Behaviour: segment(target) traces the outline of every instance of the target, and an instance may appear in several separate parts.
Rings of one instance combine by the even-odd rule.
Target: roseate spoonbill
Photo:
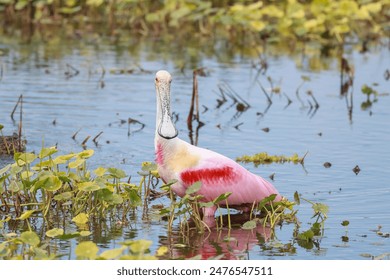
[[[170,86],[172,79],[170,73],[164,70],[161,70],[156,73],[155,82],[157,101],[157,107],[155,141],[155,152],[159,175],[165,183],[174,180],[178,181],[171,186],[174,193],[181,197],[184,196],[187,188],[197,181],[201,181],[202,184],[200,190],[196,193],[203,196],[202,200],[206,202],[212,201],[220,195],[229,192],[233,193],[227,199],[229,207],[245,211],[250,210],[253,203],[259,201],[272,194],[277,194],[275,201],[280,201],[282,197],[280,195],[273,185],[262,178],[250,172],[233,160],[215,152],[192,145],[178,138],[178,132],[172,120],[170,98]],[[216,206],[203,208],[203,216],[213,216],[217,208]],[[222,207],[227,203],[223,201],[219,203]]]

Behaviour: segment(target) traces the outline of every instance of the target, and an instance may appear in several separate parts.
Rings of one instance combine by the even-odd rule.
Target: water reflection
[[[227,215],[222,215],[222,222],[224,226],[218,228],[216,223],[220,223],[221,217],[213,218],[209,218],[203,221],[209,226],[210,230],[203,233],[196,232],[196,229],[191,229],[184,234],[177,229],[175,234],[167,237],[160,237],[160,244],[166,245],[171,248],[169,257],[175,259],[199,258],[202,259],[225,259],[229,260],[240,259],[249,259],[249,252],[255,250],[254,248],[259,245],[270,241],[273,236],[273,232],[269,227],[265,227],[259,224],[253,230],[245,230],[240,227],[251,218],[246,214],[236,214],[230,216],[232,225],[232,229],[227,229],[228,219]]]

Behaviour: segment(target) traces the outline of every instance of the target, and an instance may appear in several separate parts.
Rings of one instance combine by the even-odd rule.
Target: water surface
[[[171,56],[159,54],[154,42],[142,44],[136,53],[128,46],[114,46],[107,43],[65,43],[55,50],[44,44],[24,45],[0,42],[0,49],[6,50],[0,58],[3,74],[0,83],[0,122],[5,126],[4,133],[9,134],[17,130],[17,121],[13,122],[9,116],[19,96],[23,93],[23,134],[27,142],[27,151],[39,151],[42,146],[57,146],[62,153],[82,150],[81,142],[89,135],[88,147],[96,150],[90,167],[113,166],[124,169],[134,182],[139,182],[138,171],[142,162],[154,160],[155,97],[154,75],[157,70],[166,69],[172,73],[172,109],[177,117],[177,126],[180,138],[190,141],[186,122],[192,90],[192,67],[207,67],[210,76],[198,78],[202,121],[206,124],[200,128],[197,141],[199,146],[214,150],[234,159],[245,154],[264,152],[273,155],[307,154],[304,166],[291,164],[252,165],[244,164],[249,170],[266,178],[274,173],[274,184],[283,195],[292,200],[295,190],[310,200],[327,204],[330,209],[323,238],[319,242],[319,248],[306,249],[292,242],[292,226],[285,225],[276,231],[277,240],[284,244],[293,243],[295,249],[286,253],[267,247],[267,242],[261,242],[256,234],[238,229],[218,234],[214,232],[206,236],[193,235],[189,247],[172,252],[171,257],[187,257],[200,254],[205,258],[218,254],[214,242],[230,247],[231,253],[225,258],[274,259],[362,259],[364,253],[376,256],[390,252],[390,239],[379,236],[375,231],[380,224],[383,232],[390,232],[390,187],[388,179],[390,160],[390,111],[389,82],[385,75],[390,59],[389,50],[384,47],[372,47],[369,52],[361,53],[352,47],[344,54],[355,70],[353,89],[353,112],[349,115],[345,96],[340,95],[340,68],[336,59],[322,58],[326,69],[313,70],[310,64],[311,55],[293,54],[267,55],[268,70],[259,76],[253,65],[257,58],[240,54],[208,53],[197,50],[197,60],[181,69]],[[153,250],[168,242],[187,243],[178,236],[167,236],[167,226],[165,222],[153,217],[148,221],[142,221],[140,212],[128,217],[132,224],[95,229],[91,239],[103,248],[116,248],[120,240],[131,238],[153,240]],[[231,99],[217,109],[219,95],[218,84],[226,81],[251,107],[240,114]],[[361,105],[367,98],[360,90],[364,84],[374,87],[380,94],[370,108],[362,109]],[[313,212],[309,203],[298,206],[302,229],[309,229]],[[269,90],[267,77],[271,77],[275,86],[281,87],[281,93],[272,95],[272,106],[268,103],[256,80]],[[221,241],[224,236],[232,236],[239,241],[234,248]],[[295,93],[302,80],[302,75],[311,78],[300,88],[301,105]],[[319,109],[309,107],[315,103],[306,93],[310,89],[319,104]],[[76,242],[63,242],[61,251],[67,252]],[[142,129],[139,123],[127,124],[128,117],[146,125]],[[101,132],[97,146],[90,140]],[[344,219],[350,222],[347,230],[340,224]],[[357,164],[361,171],[357,176],[352,170]],[[168,204],[167,199],[161,198],[155,204]],[[8,159],[1,158],[0,169]],[[324,168],[325,162],[331,162],[331,168]],[[268,229],[258,228],[257,232],[262,233]],[[289,106],[286,95],[293,101]],[[79,130],[75,140],[71,137]]]

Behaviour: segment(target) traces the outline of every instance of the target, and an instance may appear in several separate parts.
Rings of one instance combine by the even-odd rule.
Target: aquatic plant
[[[25,215],[40,214],[44,217],[49,217],[53,211],[69,211],[74,216],[85,213],[91,216],[106,216],[111,211],[115,212],[115,207],[120,204],[125,206],[123,210],[124,216],[132,208],[140,204],[140,191],[141,187],[121,180],[127,176],[124,171],[116,168],[107,168],[99,167],[92,171],[87,170],[87,159],[94,154],[94,150],[86,150],[76,153],[54,156],[58,151],[56,147],[43,148],[38,154],[30,153],[15,153],[14,157],[15,163],[7,165],[0,170],[0,196],[2,210],[14,218],[21,218]]]
[[[24,231],[19,235],[14,233],[6,234],[4,242],[0,243],[0,259],[15,260],[25,260],[29,259],[36,260],[47,260],[60,258],[62,255],[55,252],[50,252],[47,248],[51,240],[67,238],[62,229],[52,229],[46,232],[46,238],[41,239],[37,233],[33,231]],[[92,241],[80,241],[74,251],[77,259],[100,260],[116,259],[127,260],[153,260],[164,255],[167,251],[166,247],[162,246],[156,251],[154,255],[150,254],[150,247],[153,242],[149,240],[140,239],[136,240],[125,240],[118,243],[123,246],[118,248],[103,250],[99,249],[96,243]],[[83,236],[85,237],[91,234],[90,232],[72,232],[73,238]]]
[[[289,157],[287,157],[283,155],[277,156],[279,155],[268,155],[268,153],[264,152],[260,153],[258,153],[251,156],[247,155],[245,155],[236,158],[236,161],[241,162],[247,163],[251,162],[256,166],[260,165],[261,164],[282,163],[291,162],[295,164],[303,164],[306,153],[303,157],[299,157],[298,154],[293,154],[293,156]]]
[[[268,197],[258,203],[253,204],[249,217],[239,225],[232,221],[237,214],[233,215],[227,203],[226,210],[221,210],[220,203],[226,201],[231,193],[225,193],[210,202],[203,202],[201,195],[197,194],[201,187],[201,182],[196,182],[187,189],[185,196],[179,198],[171,191],[172,181],[160,186],[161,192],[155,190],[160,182],[156,164],[144,161],[139,172],[141,182],[133,184],[122,169],[100,167],[89,171],[88,162],[94,153],[93,149],[79,152],[59,155],[57,147],[44,147],[37,153],[15,153],[13,162],[0,169],[0,230],[1,234],[0,251],[0,259],[55,259],[64,257],[62,252],[49,249],[60,240],[76,239],[78,243],[74,252],[78,259],[145,259],[166,258],[168,253],[181,244],[175,244],[158,248],[153,255],[150,251],[151,241],[131,239],[120,242],[121,247],[104,250],[89,238],[95,234],[96,224],[103,225],[107,222],[119,226],[129,223],[127,217],[141,210],[143,222],[148,223],[153,216],[162,221],[166,221],[168,235],[172,234],[177,226],[183,239],[187,239],[194,232],[201,235],[213,231],[222,232],[241,227],[243,231],[255,229],[258,225],[269,230],[270,243],[274,239],[276,226],[286,223],[292,223],[299,227],[297,211],[294,207],[297,203],[286,200],[275,202],[273,196]],[[326,206],[306,200],[313,204],[316,221],[310,230],[317,236],[323,233],[323,224],[326,218]],[[218,206],[218,216],[208,221],[204,220],[201,213],[201,207],[209,207]],[[169,197],[169,204],[160,206],[153,204],[154,199],[163,196]],[[298,233],[296,238],[299,240],[306,236],[309,232]]]
[[[76,23],[81,28],[87,24],[97,24],[106,23],[109,27],[109,32],[113,34],[119,34],[119,29],[131,27],[132,32],[142,35],[161,34],[172,31],[183,36],[196,33],[205,36],[212,36],[216,32],[226,37],[238,37],[244,33],[248,39],[257,37],[263,40],[278,40],[282,38],[303,41],[313,41],[339,44],[344,42],[347,38],[358,38],[363,41],[371,40],[386,34],[386,27],[389,5],[389,1],[336,0],[338,1],[320,0],[305,2],[295,0],[273,1],[245,1],[241,0],[231,1],[172,0],[158,1],[130,1],[122,0],[110,1],[94,0],[86,1],[12,0],[0,1],[0,12],[3,16],[3,23],[17,23],[22,25],[37,24],[41,27],[45,25],[64,23]]]

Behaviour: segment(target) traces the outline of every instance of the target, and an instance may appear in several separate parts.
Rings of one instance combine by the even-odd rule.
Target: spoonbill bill
[[[187,188],[197,181],[201,181],[201,187],[197,194],[201,195],[204,202],[210,202],[222,194],[231,192],[231,195],[226,199],[229,207],[244,211],[249,211],[254,203],[260,201],[266,197],[276,193],[276,201],[283,199],[273,185],[259,176],[252,173],[231,159],[213,151],[192,145],[182,140],[178,136],[178,132],[172,120],[170,96],[170,86],[172,79],[170,73],[164,70],[161,70],[156,73],[155,84],[157,99],[157,106],[155,140],[155,152],[159,175],[165,183],[175,180],[176,181],[171,187],[174,193],[181,197],[185,195]],[[217,206],[203,208],[203,212],[204,216],[214,216]],[[221,207],[226,206],[226,200],[219,203]]]

